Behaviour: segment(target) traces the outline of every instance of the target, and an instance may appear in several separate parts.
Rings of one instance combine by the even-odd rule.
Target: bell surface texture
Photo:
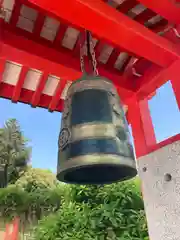
[[[58,180],[68,183],[87,184],[109,184],[115,182],[129,179],[137,175],[134,152],[131,144],[130,144],[128,127],[120,100],[115,88],[110,81],[102,77],[84,76],[85,77],[72,83],[67,93],[66,99],[64,103],[64,110],[62,116],[61,128],[58,145],[58,159],[57,176]]]

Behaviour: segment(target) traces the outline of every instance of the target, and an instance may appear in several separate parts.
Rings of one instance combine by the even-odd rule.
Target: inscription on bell
[[[70,132],[68,128],[63,128],[60,133],[58,145],[59,145],[59,149],[62,150],[66,147],[69,142],[70,138]]]

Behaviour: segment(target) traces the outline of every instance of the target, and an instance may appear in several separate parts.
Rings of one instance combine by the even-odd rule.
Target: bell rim
[[[74,158],[68,159],[66,163],[65,162],[63,168],[58,171],[57,174],[57,179],[60,181],[67,183],[74,184],[78,184],[78,182],[76,181],[67,181],[65,178],[66,175],[71,172],[80,169],[88,168],[92,166],[97,165],[109,167],[121,168],[125,167],[130,169],[133,171],[134,169],[134,176],[127,176],[127,178],[120,178],[116,180],[104,182],[103,184],[109,184],[113,183],[130,179],[136,176],[137,174],[137,170],[135,161],[130,158],[117,155],[107,154],[101,155],[97,154],[99,155],[87,155],[81,156]],[[99,184],[97,183],[81,183],[82,185],[91,184]],[[92,157],[94,157],[94,161],[92,161]],[[85,158],[84,159],[84,160],[81,159]],[[108,159],[111,158],[111,160]],[[96,162],[95,160],[96,157]]]

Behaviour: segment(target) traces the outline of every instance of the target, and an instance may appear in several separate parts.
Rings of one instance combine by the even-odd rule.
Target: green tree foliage
[[[61,206],[62,201],[67,194],[65,194],[66,188],[64,184],[60,184],[56,179],[55,175],[51,171],[39,169],[29,167],[23,172],[22,172],[20,177],[15,183],[10,185],[6,188],[0,189],[0,214],[1,220],[6,221],[11,221],[15,216],[19,217],[21,221],[21,225],[22,229],[26,229],[30,226],[37,224],[37,221],[43,217],[55,212],[59,210]]]
[[[21,174],[20,178],[16,181],[15,185],[26,191],[30,192],[37,191],[35,192],[40,191],[48,188],[49,189],[55,188],[58,184],[58,182],[55,175],[50,171],[48,170],[40,169],[36,168],[28,167],[26,171],[21,173]]]
[[[13,182],[19,177],[19,172],[20,172],[26,167],[30,157],[31,151],[31,150],[27,145],[27,139],[25,139],[18,123],[16,119],[9,119],[9,120],[5,122],[3,128],[0,128],[0,162],[1,170],[3,169],[5,172],[4,177],[5,175],[6,181]]]
[[[62,208],[55,214],[48,216],[40,221],[35,231],[35,239],[42,240],[57,240],[61,239],[66,240],[94,240],[148,240],[148,234],[143,203],[139,187],[139,182],[136,180],[102,186],[81,186],[75,185],[69,186],[69,198],[62,204]]]

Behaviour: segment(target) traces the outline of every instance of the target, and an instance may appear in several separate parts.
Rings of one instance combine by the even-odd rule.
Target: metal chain
[[[90,32],[86,32],[86,39],[84,45],[80,44],[80,62],[81,70],[84,74],[85,70],[84,56],[86,55],[87,52],[88,57],[92,58],[90,59],[93,67],[93,69],[94,75],[98,76],[99,74],[97,68],[97,62],[95,54],[94,46],[92,36]],[[87,51],[88,51],[88,47],[89,47],[90,53],[88,54]],[[89,37],[89,41],[86,40],[88,40],[87,38]],[[89,36],[88,35],[89,33]],[[89,43],[89,46],[88,45]],[[89,55],[90,54],[90,57]]]
[[[84,45],[83,47],[80,43],[80,65],[82,73],[86,72],[85,71],[85,69],[84,58],[85,53],[84,49],[85,51]]]
[[[99,74],[97,67],[97,62],[94,48],[95,48],[93,41],[93,39],[91,34],[89,31],[90,39],[90,48],[92,61],[93,69],[95,75],[98,76]]]

